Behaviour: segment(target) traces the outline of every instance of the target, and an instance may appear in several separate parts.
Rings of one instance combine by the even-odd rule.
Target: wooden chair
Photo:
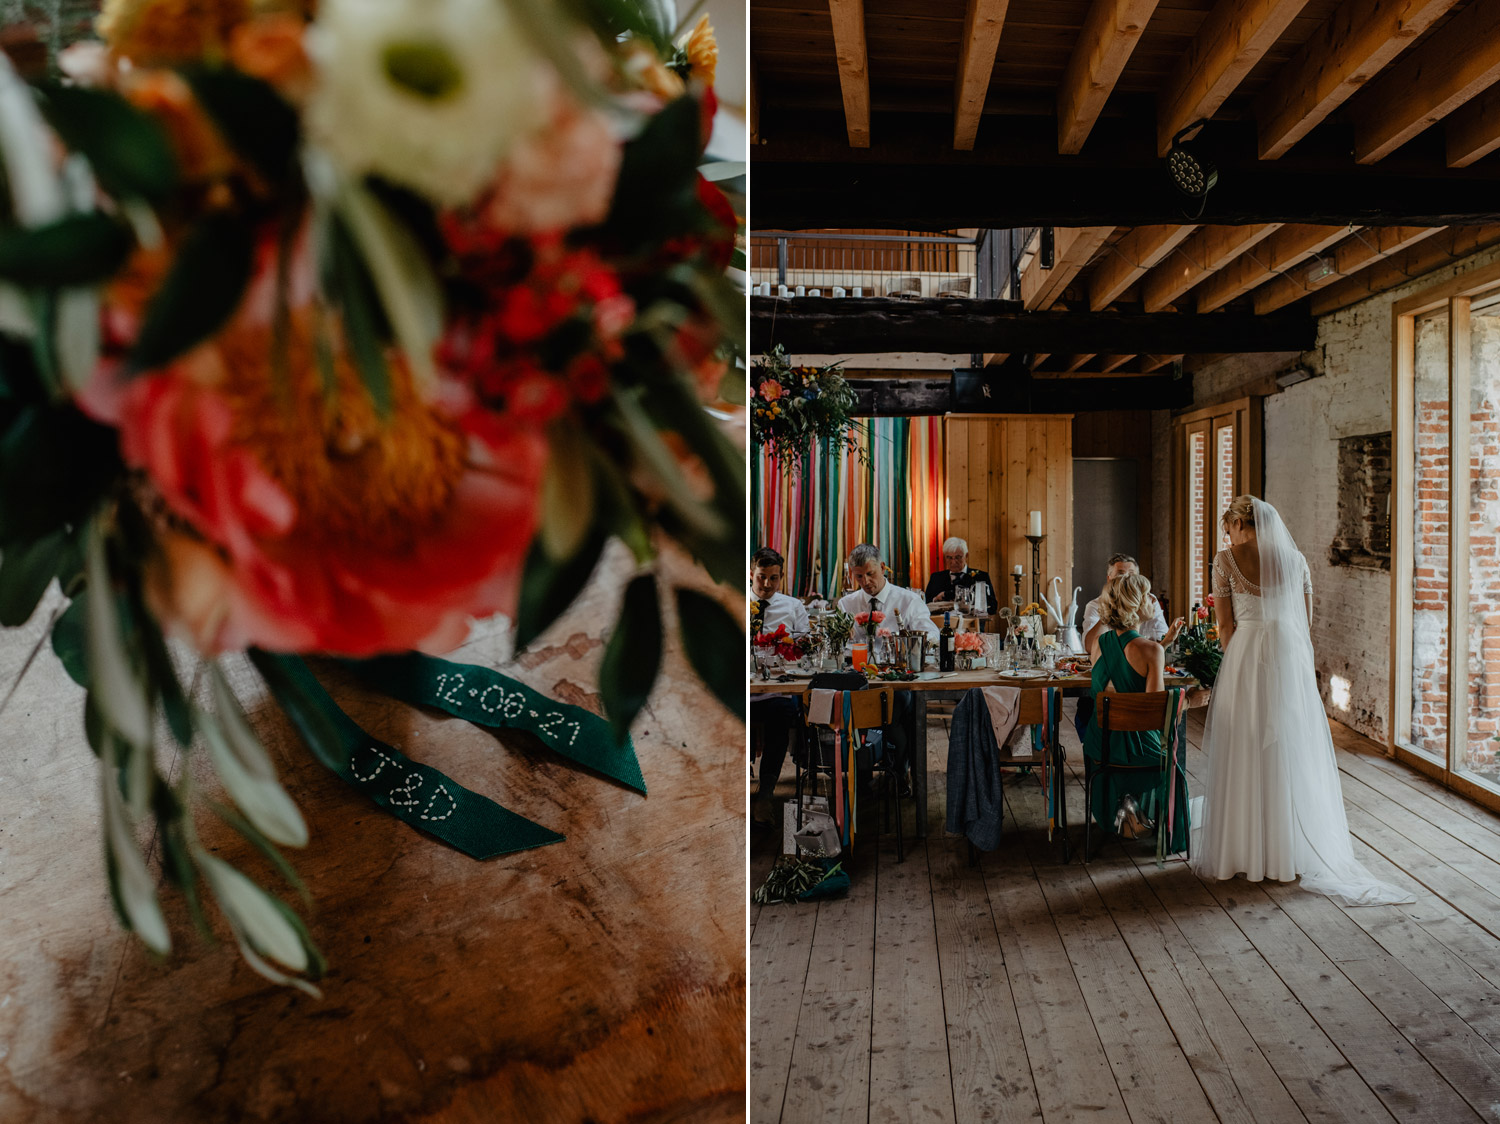
[[[1126,692],[1102,691],[1095,698],[1095,714],[1101,733],[1101,758],[1098,764],[1085,756],[1085,823],[1084,862],[1088,862],[1091,856],[1090,843],[1093,819],[1092,802],[1095,781],[1112,773],[1161,772],[1161,765],[1129,766],[1111,763],[1111,733],[1162,731],[1166,721],[1169,692]],[[1175,775],[1169,775],[1169,784],[1176,784]]]
[[[868,684],[860,688],[830,688],[851,690],[850,736],[856,736],[872,730],[881,730],[882,756],[872,763],[872,771],[885,775],[882,787],[882,830],[888,829],[891,799],[895,798],[898,862],[904,862],[904,837],[898,785],[899,779],[891,765],[889,750],[895,714],[896,687]],[[810,716],[806,723],[810,734],[806,757],[807,766],[814,776],[813,795],[816,795],[816,777],[819,772],[832,773],[832,768],[823,766],[815,732],[819,728],[832,728],[810,722]],[[802,771],[799,766],[797,784],[797,809],[802,807]],[[813,685],[822,687],[815,677]]]

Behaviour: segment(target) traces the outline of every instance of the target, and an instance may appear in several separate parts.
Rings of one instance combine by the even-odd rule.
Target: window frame
[[[1192,534],[1201,534],[1204,540],[1202,587],[1206,595],[1212,593],[1212,563],[1218,548],[1217,514],[1220,479],[1217,437],[1220,429],[1230,425],[1234,433],[1233,495],[1263,496],[1263,396],[1251,395],[1188,411],[1173,418],[1172,450],[1173,496],[1173,560],[1171,590],[1174,617],[1185,615],[1191,606]],[[1209,470],[1206,482],[1203,526],[1195,529],[1188,526],[1190,475],[1189,441],[1194,433],[1203,433]]]

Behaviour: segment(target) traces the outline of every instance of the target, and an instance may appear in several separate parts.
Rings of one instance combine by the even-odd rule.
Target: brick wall
[[[1500,251],[1489,250],[1320,320],[1317,347],[1302,355],[1235,355],[1194,373],[1194,390],[1199,405],[1229,399],[1239,389],[1300,362],[1321,375],[1268,397],[1265,403],[1265,498],[1279,509],[1311,567],[1314,590],[1313,630],[1319,686],[1329,713],[1375,739],[1385,739],[1389,715],[1390,577],[1378,569],[1331,565],[1326,555],[1339,525],[1338,451],[1340,439],[1390,431],[1391,304],[1457,274],[1500,260]],[[1476,578],[1471,595],[1474,634],[1471,638],[1471,751],[1490,751],[1492,731],[1480,727],[1500,719],[1483,708],[1500,704],[1500,565],[1494,565],[1500,541],[1500,497],[1493,482],[1500,471],[1500,419],[1496,418],[1500,373],[1500,330],[1477,315],[1474,369],[1475,462],[1482,475],[1471,527]],[[1446,655],[1446,607],[1415,612],[1417,655]],[[1163,424],[1155,434],[1159,471],[1169,471],[1171,430]],[[1436,703],[1447,686],[1433,672],[1412,689]],[[1171,542],[1170,502],[1157,505],[1157,541]],[[1425,327],[1418,340],[1422,349],[1445,346]],[[1447,581],[1434,565],[1429,580]]]

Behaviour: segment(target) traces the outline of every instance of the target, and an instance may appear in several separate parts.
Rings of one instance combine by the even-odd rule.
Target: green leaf
[[[195,723],[204,736],[210,757],[227,793],[249,822],[273,842],[288,846],[305,847],[308,837],[307,827],[296,805],[275,778],[258,775],[260,764],[270,765],[257,740],[255,753],[246,753],[243,743],[232,742],[223,725],[212,716],[198,710]]]
[[[235,867],[198,847],[193,855],[214,893],[219,905],[235,930],[257,953],[281,964],[295,972],[302,972],[309,967],[309,958],[300,935],[276,904],[276,900]]]
[[[167,131],[157,120],[112,91],[75,86],[47,85],[41,90],[41,110],[68,149],[84,154],[104,191],[117,198],[135,196],[158,200],[171,192],[179,181],[176,162]]]
[[[569,557],[560,561],[551,558],[538,540],[534,541],[529,551],[523,575],[516,622],[516,647],[521,648],[528,646],[562,615],[592,574],[607,541],[607,535],[596,521],[589,529],[579,548]]]
[[[649,119],[642,131],[625,146],[610,212],[603,225],[608,236],[634,248],[658,241],[664,236],[695,227],[702,219],[702,208],[697,197],[697,165],[700,148],[701,107],[696,97],[687,94],[671,102]]]
[[[23,286],[54,287],[97,284],[111,277],[124,263],[134,244],[130,230],[112,217],[96,212],[66,216],[54,222],[31,228],[10,228],[0,233],[0,278]]]
[[[658,674],[662,652],[662,632],[659,602],[655,579],[650,573],[634,578],[626,587],[620,617],[606,647],[599,673],[599,682],[602,699],[616,737],[622,740],[647,701]]]
[[[744,631],[718,601],[691,589],[677,589],[676,594],[680,631],[687,656],[701,679],[730,712],[743,719],[745,702],[746,648]]]
[[[682,521],[700,534],[718,538],[727,531],[724,515],[695,496],[675,456],[641,405],[642,389],[616,387],[611,394],[621,430],[629,442],[639,465],[650,473],[665,491],[667,503]],[[743,503],[732,517],[735,522],[743,522]]]
[[[155,621],[138,605],[135,614],[150,681],[157,690],[167,724],[174,737],[185,750],[191,746],[194,736],[194,728],[190,705],[183,690],[160,630]]]
[[[69,536],[62,530],[40,538],[16,542],[7,545],[0,559],[0,627],[18,627],[28,621],[50,583],[66,551]]]
[[[576,424],[562,423],[552,427],[550,434],[550,453],[542,487],[540,507],[542,514],[538,538],[549,557],[554,560],[564,560],[573,556],[582,545],[594,521],[595,506],[593,462],[588,440]]]
[[[322,270],[325,290],[340,311],[345,338],[356,366],[378,412],[384,418],[391,411],[391,384],[384,351],[390,328],[384,317],[373,280],[344,223],[334,214],[326,218]]]
[[[169,785],[159,785],[153,797],[152,806],[157,825],[160,848],[162,869],[167,881],[181,892],[194,927],[203,939],[211,941],[215,938],[203,910],[197,887],[197,870],[191,859],[190,842],[185,824],[185,806]]]
[[[299,129],[297,113],[268,83],[230,68],[188,67],[182,72],[204,110],[213,120],[231,147],[273,183],[279,183],[295,171]]]
[[[137,676],[124,643],[118,601],[113,594],[108,572],[103,537],[95,526],[87,535],[86,570],[89,588],[86,648],[90,687],[106,725],[137,751],[148,752],[151,743],[152,723],[145,691]],[[140,796],[140,788],[134,788],[133,792]]]
[[[210,808],[225,822],[255,846],[272,864],[287,882],[306,901],[311,902],[311,895],[291,864],[277,849],[273,842],[231,806],[215,801],[209,801]]]
[[[319,701],[306,693],[287,669],[287,664],[299,657],[281,655],[258,649],[250,649],[247,654],[281,707],[320,762],[337,773],[347,769],[347,756],[340,733]]]
[[[100,772],[105,833],[106,861],[112,897],[123,922],[154,952],[164,955],[171,950],[170,935],[155,892],[155,885],[135,838],[133,830],[114,778],[116,763],[111,745],[105,752]]]
[[[188,233],[161,288],[154,294],[146,311],[144,323],[129,359],[130,370],[137,373],[160,368],[215,334],[236,310],[250,277],[253,261],[254,231],[246,220],[220,210],[205,214]]]
[[[89,679],[85,652],[88,589],[79,592],[53,625],[52,634],[52,647],[68,675],[80,686],[88,688]]]

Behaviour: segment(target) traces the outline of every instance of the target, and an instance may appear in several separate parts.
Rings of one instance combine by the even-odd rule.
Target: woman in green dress
[[[1084,640],[1094,662],[1090,698],[1105,690],[1123,693],[1159,692],[1164,690],[1165,649],[1159,642],[1141,637],[1135,629],[1151,613],[1150,582],[1138,574],[1128,573],[1111,580],[1099,602],[1100,622]],[[1110,733],[1111,764],[1141,769],[1137,772],[1115,773],[1093,779],[1090,811],[1099,827],[1133,839],[1149,833],[1166,810],[1166,789],[1161,730]],[[1171,770],[1177,788],[1168,853],[1186,850],[1189,829],[1187,784],[1181,769]],[[1097,703],[1084,737],[1084,755],[1097,765],[1102,759],[1103,734],[1098,725],[1100,712]]]

